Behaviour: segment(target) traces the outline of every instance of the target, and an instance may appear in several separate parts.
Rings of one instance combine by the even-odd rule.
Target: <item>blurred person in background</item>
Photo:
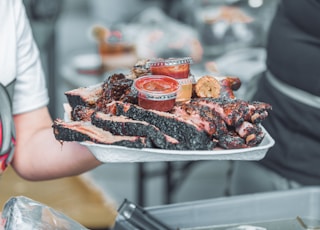
[[[318,169],[320,162],[320,67],[319,63],[320,57],[320,6],[320,0],[307,0],[303,1],[281,0],[279,4],[269,31],[267,47],[267,70],[260,79],[253,99],[267,102],[271,104],[273,108],[268,119],[262,124],[275,140],[275,145],[267,153],[265,158],[257,162],[236,162],[231,179],[230,193],[233,195],[299,188],[303,186],[320,185],[320,173]]]
[[[10,163],[17,174],[26,180],[45,180],[77,175],[94,168],[101,164],[89,151],[86,147],[82,146],[75,142],[63,143],[63,145],[56,140],[54,136],[52,126],[53,122],[47,107],[49,101],[43,69],[40,60],[38,48],[35,43],[30,26],[22,0],[6,0],[0,2],[0,17],[1,25],[0,30],[1,36],[0,48],[1,52],[0,61],[0,81],[2,88],[8,91],[1,94],[3,98],[7,96],[7,100],[2,99],[0,108],[1,114],[0,145],[1,149],[0,160],[0,174]],[[8,124],[11,108],[14,128],[8,137],[8,129],[11,127]]]

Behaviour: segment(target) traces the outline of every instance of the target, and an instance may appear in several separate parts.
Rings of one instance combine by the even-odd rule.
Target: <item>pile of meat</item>
[[[190,101],[177,103],[171,111],[165,112],[143,109],[137,105],[137,94],[133,87],[133,80],[122,74],[114,74],[100,84],[92,86],[79,88],[65,92],[67,98],[71,108],[70,121],[59,119],[54,120],[53,128],[56,139],[60,141],[76,141],[80,142],[87,141],[109,145],[117,145],[135,148],[156,148],[176,150],[211,150],[215,148],[231,149],[252,147],[260,144],[265,135],[261,128],[260,124],[268,115],[268,111],[272,108],[269,104],[261,102],[249,102],[235,98],[231,89],[235,85],[229,84],[236,82],[239,88],[239,80],[225,78],[217,81],[221,84],[220,90],[225,89],[219,97],[200,97],[201,88],[198,87]]]

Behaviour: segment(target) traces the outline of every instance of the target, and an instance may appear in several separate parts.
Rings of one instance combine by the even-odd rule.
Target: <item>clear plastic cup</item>
[[[171,77],[163,75],[147,75],[142,77],[137,78],[134,83],[134,86],[138,93],[138,105],[146,109],[150,109],[167,112],[172,109],[175,104],[177,94],[180,88],[179,81]]]
[[[174,58],[162,59],[160,58],[151,60],[147,62],[147,67],[150,68],[151,74],[156,75],[164,75],[172,77],[176,79],[185,79],[189,77],[190,71],[190,66],[193,62],[191,57],[184,57],[182,58]]]
[[[177,94],[177,96],[176,101],[179,102],[190,100],[192,96],[192,92],[193,84],[195,84],[195,79],[193,75],[191,75],[186,79],[177,79],[180,85],[180,88]]]

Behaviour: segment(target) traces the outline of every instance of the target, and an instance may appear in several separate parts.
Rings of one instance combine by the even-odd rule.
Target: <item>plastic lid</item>
[[[192,64],[193,62],[192,58],[190,57],[184,57],[182,58],[172,58],[164,59],[160,58],[156,59],[153,59],[147,62],[146,65],[148,67],[152,67],[167,66],[171,66],[185,64]]]
[[[134,85],[135,88],[138,92],[143,93],[146,98],[154,100],[168,100],[176,97],[176,92],[180,89],[180,85],[178,81],[175,79],[167,76],[161,75],[145,75],[147,76],[140,77],[135,80]]]
[[[193,75],[190,75],[189,78],[181,79],[177,79],[177,81],[178,81],[180,85],[184,85],[195,84],[196,82],[196,81]]]

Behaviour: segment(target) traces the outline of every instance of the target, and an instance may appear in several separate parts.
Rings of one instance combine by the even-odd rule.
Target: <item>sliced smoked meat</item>
[[[124,136],[114,135],[100,128],[94,126],[89,122],[76,121],[66,122],[60,119],[56,119],[52,125],[54,133],[56,139],[62,141],[79,141],[77,142],[90,141],[96,143],[110,145],[116,145],[128,147],[133,148],[139,148],[152,147],[152,143],[150,142],[148,138],[136,136]]]
[[[155,126],[148,123],[149,122],[134,120],[129,118],[121,115],[117,116],[111,114],[107,114],[100,112],[95,112],[91,118],[91,123],[96,126],[110,132],[115,135],[134,136],[148,137],[157,148],[166,149],[181,149],[185,146],[181,146],[177,140],[165,134],[161,131]]]
[[[78,105],[86,106],[89,107],[94,108],[96,105],[97,100],[101,97],[103,91],[102,84],[102,83],[86,87],[82,87],[68,91],[64,92],[70,105],[73,108]]]
[[[109,103],[107,107],[108,109],[104,112],[108,113],[108,112],[116,116],[125,116],[135,120],[144,121],[155,126],[164,133],[174,138],[180,142],[185,144],[185,148],[191,150],[207,150],[215,148],[216,143],[212,141],[211,137],[209,135],[203,128],[199,127],[192,122],[176,115],[165,112],[161,112],[154,110],[150,110],[144,109],[134,104],[115,101],[116,102]]]

